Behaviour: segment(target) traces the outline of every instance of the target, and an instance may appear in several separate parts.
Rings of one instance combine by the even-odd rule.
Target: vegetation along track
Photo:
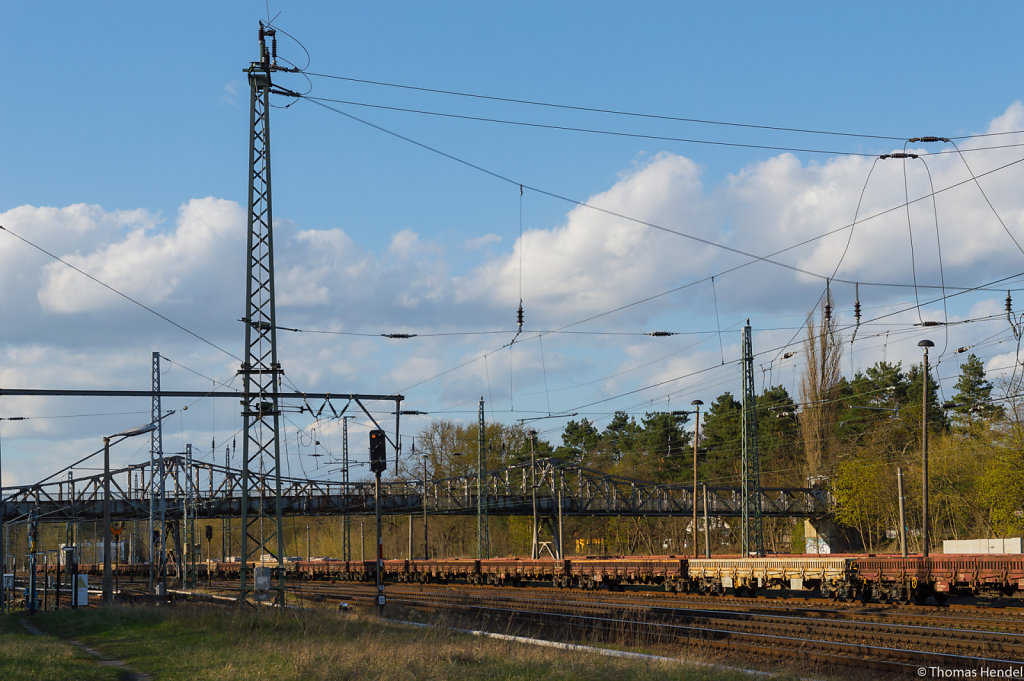
[[[843,670],[846,678],[853,669],[866,676],[918,675],[920,669],[1010,670],[1024,675],[1024,623],[1014,611],[999,617],[991,608],[982,615],[973,609],[903,608],[896,606],[853,606],[837,608],[832,604],[706,599],[681,601],[652,594],[642,599],[633,595],[567,591],[547,588],[518,590],[496,588],[407,584],[387,586],[388,603],[393,613],[419,612],[442,616],[450,624],[565,641],[598,641],[637,646],[678,654],[680,646],[694,654],[748,666],[784,662],[795,667],[819,671]],[[337,600],[356,605],[372,606],[376,587],[356,582],[332,585],[303,583],[292,593],[301,598],[319,601]],[[217,589],[238,589],[236,583],[220,583]]]

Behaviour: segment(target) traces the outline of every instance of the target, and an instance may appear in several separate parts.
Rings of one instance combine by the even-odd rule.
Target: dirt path
[[[130,681],[152,681],[148,675],[130,669],[123,661],[110,658],[79,641],[72,639],[60,639],[65,642],[80,649],[95,659],[99,665],[113,667],[123,670],[127,676],[125,677]],[[37,636],[51,636],[23,619],[19,619],[19,624],[30,633]]]

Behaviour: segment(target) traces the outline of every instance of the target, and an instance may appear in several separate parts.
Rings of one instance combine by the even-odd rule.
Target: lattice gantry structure
[[[245,333],[245,358],[239,373],[243,376],[242,519],[242,556],[245,561],[268,554],[276,558],[279,568],[283,568],[284,549],[280,500],[279,383],[282,373],[277,354],[276,335],[270,147],[270,110],[269,99],[272,89],[271,73],[276,69],[276,48],[268,49],[268,38],[276,46],[275,31],[264,27],[261,21],[259,32],[260,59],[247,69],[250,88],[250,123],[247,259]],[[259,504],[260,513],[254,516],[249,513],[249,498],[255,496],[262,500],[268,491],[264,482],[268,476],[273,482],[274,506],[272,523],[263,522],[264,503]],[[241,570],[240,599],[251,589],[246,571]],[[283,570],[279,570],[278,602],[283,604],[284,592]],[[262,474],[258,479],[251,474],[257,470]]]

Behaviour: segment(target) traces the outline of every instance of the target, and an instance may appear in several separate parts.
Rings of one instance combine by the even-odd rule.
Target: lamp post
[[[697,517],[697,495],[698,479],[697,456],[699,433],[699,410],[703,402],[698,399],[694,399],[690,404],[696,408],[692,411],[680,410],[671,412],[671,416],[680,417],[687,416],[691,414],[695,414],[695,424],[693,455],[692,521],[693,549],[693,555],[695,558],[699,557],[698,550]]]
[[[103,436],[104,456],[104,486],[103,509],[104,533],[103,545],[104,549],[102,587],[102,599],[105,604],[111,603],[113,599],[112,572],[110,557],[112,545],[111,513],[110,502],[110,471],[109,452],[111,439],[121,437],[118,441],[153,431],[157,426],[152,423],[120,432],[110,436]]]
[[[922,554],[926,559],[929,555],[929,516],[928,493],[928,440],[927,417],[928,379],[929,366],[928,357],[928,349],[935,346],[932,341],[926,339],[919,341],[918,346],[923,348],[922,434],[922,454],[923,458],[922,477]]]

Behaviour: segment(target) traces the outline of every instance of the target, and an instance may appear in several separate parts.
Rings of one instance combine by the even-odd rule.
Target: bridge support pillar
[[[823,554],[849,552],[858,548],[851,543],[851,538],[848,532],[827,518],[804,519],[804,535],[805,541],[804,552],[808,554]]]

